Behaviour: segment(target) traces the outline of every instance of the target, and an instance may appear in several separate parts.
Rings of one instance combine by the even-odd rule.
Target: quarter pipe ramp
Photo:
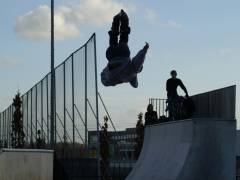
[[[236,125],[236,120],[208,119],[200,118],[202,119],[191,119],[187,120],[164,123],[156,125],[148,126],[145,129],[145,136],[143,148],[139,158],[134,168],[126,180],[233,180],[236,178],[235,173],[235,147]]]

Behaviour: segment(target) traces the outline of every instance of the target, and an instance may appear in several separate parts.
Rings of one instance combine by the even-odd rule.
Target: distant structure
[[[134,147],[136,143],[136,128],[127,128],[127,129],[120,131],[109,131],[108,133],[110,141],[110,155],[112,160],[134,160]],[[97,132],[95,131],[89,131],[88,133],[88,137],[89,143],[88,141],[89,147],[90,149],[95,150],[97,146]]]

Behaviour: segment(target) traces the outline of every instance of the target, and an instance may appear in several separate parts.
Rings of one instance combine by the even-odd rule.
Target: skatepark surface
[[[187,120],[175,121],[148,126],[145,127],[145,132],[143,148],[139,158],[132,171],[126,180],[233,180],[236,178],[235,171],[235,166],[236,162],[235,151],[236,125],[236,121],[227,119],[205,118],[197,118]]]

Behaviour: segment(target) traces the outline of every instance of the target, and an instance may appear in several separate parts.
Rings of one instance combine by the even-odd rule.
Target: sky
[[[138,112],[145,112],[149,97],[166,98],[165,83],[169,76],[169,72],[173,69],[178,70],[178,76],[183,81],[191,95],[232,85],[237,85],[237,119],[240,119],[239,103],[240,97],[240,74],[239,70],[240,64],[240,24],[238,23],[240,15],[240,0],[203,0],[199,1],[193,0],[102,0],[55,0],[55,60],[56,65],[60,64],[69,54],[86,42],[94,31],[97,35],[98,74],[103,69],[107,62],[105,58],[105,51],[108,45],[108,31],[111,25],[112,16],[123,8],[129,13],[131,32],[129,44],[132,57],[143,47],[145,42],[149,42],[150,48],[145,62],[143,71],[139,75],[139,86],[136,90],[128,84],[123,84],[115,87],[107,88],[102,85],[99,77],[99,90],[106,104],[114,122],[118,128],[131,127],[135,126]],[[18,89],[23,93],[27,91],[50,71],[50,0],[9,0],[1,2],[0,11],[0,80],[1,84],[0,105],[0,111],[4,110],[11,102]],[[182,94],[181,89],[178,94]]]

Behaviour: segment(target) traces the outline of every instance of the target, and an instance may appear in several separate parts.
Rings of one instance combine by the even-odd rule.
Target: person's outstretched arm
[[[186,88],[181,80],[179,80],[179,84],[182,89],[185,93],[188,98],[188,92]]]
[[[136,56],[132,59],[132,63],[134,71],[137,73],[141,72],[142,68],[145,58],[147,52],[149,48],[149,45],[146,41],[146,43],[142,50],[140,50]]]

